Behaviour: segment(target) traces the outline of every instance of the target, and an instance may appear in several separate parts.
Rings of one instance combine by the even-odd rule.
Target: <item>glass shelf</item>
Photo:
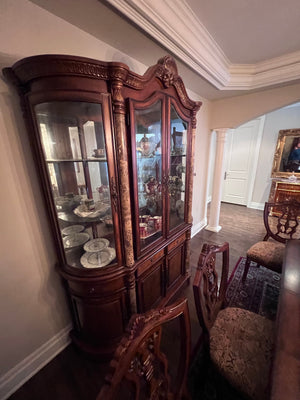
[[[88,242],[97,238],[103,238],[111,249],[111,254],[115,254],[115,239],[110,197],[109,179],[106,152],[106,145],[101,104],[80,102],[70,102],[64,101],[38,104],[35,108],[44,154],[52,189],[52,193],[66,259],[68,264],[80,268],[90,267],[81,259],[85,254],[84,246]],[[104,266],[103,258],[99,257],[100,262],[99,267]],[[114,257],[110,263],[117,262]]]
[[[138,215],[140,247],[142,249],[162,236],[162,209],[163,205],[162,198],[162,175],[161,132],[162,104],[161,99],[148,108],[144,109],[135,109],[136,153],[137,192],[138,198]]]
[[[185,200],[186,178],[186,167],[187,125],[185,121],[179,116],[175,108],[172,103],[171,108],[171,133],[170,142],[171,148],[169,162],[170,167],[168,188],[169,196],[169,229],[172,230],[184,222],[185,214]]]

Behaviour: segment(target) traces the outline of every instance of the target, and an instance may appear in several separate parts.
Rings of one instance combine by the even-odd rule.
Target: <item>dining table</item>
[[[300,400],[300,240],[296,239],[294,240],[289,240],[286,246],[285,255],[283,265],[277,315],[276,320],[276,333],[275,352],[272,369],[271,386],[271,400]]]

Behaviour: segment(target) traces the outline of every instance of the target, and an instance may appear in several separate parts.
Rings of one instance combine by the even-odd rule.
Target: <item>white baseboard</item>
[[[203,229],[207,224],[207,219],[205,218],[197,224],[192,226],[191,235],[192,238],[194,236]]]
[[[246,206],[249,208],[251,208],[260,210],[264,210],[265,203],[250,202],[250,204]]]
[[[62,330],[39,348],[19,363],[0,378],[0,400],[5,400],[41,369],[59,353],[70,343],[69,333],[72,328],[71,324],[70,324]]]

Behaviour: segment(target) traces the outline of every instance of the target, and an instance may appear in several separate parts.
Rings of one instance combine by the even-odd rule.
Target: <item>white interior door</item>
[[[227,132],[225,166],[225,174],[224,179],[222,201],[242,205],[248,205],[252,194],[257,162],[263,127],[264,118],[260,118],[251,121],[234,130]]]

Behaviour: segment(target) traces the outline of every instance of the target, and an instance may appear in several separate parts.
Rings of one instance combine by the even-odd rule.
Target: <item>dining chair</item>
[[[189,313],[187,299],[183,299],[167,307],[151,310],[145,313],[132,316],[125,334],[121,340],[110,363],[110,371],[96,400],[147,399],[183,399],[187,395],[186,382],[189,363],[191,338]],[[172,352],[178,350],[179,354],[176,370],[162,349],[162,332],[165,325],[174,320],[179,321],[180,333],[180,344],[175,348],[171,348]],[[170,369],[173,369],[173,378],[171,379]]]
[[[291,239],[300,239],[300,202],[293,200],[292,201],[278,202],[266,202],[264,207],[263,218],[266,234],[262,241],[257,242],[249,248],[246,254],[246,261],[242,281],[245,282],[247,277],[251,261],[257,264],[276,272],[281,273],[286,242]]]
[[[271,365],[274,342],[274,323],[262,316],[243,309],[232,307],[226,307],[226,294],[229,266],[229,245],[227,242],[222,245],[204,244],[198,262],[193,284],[194,300],[200,325],[203,331],[204,349],[208,349],[210,361],[217,372],[244,398],[256,400],[264,400],[268,399],[270,388]]]

